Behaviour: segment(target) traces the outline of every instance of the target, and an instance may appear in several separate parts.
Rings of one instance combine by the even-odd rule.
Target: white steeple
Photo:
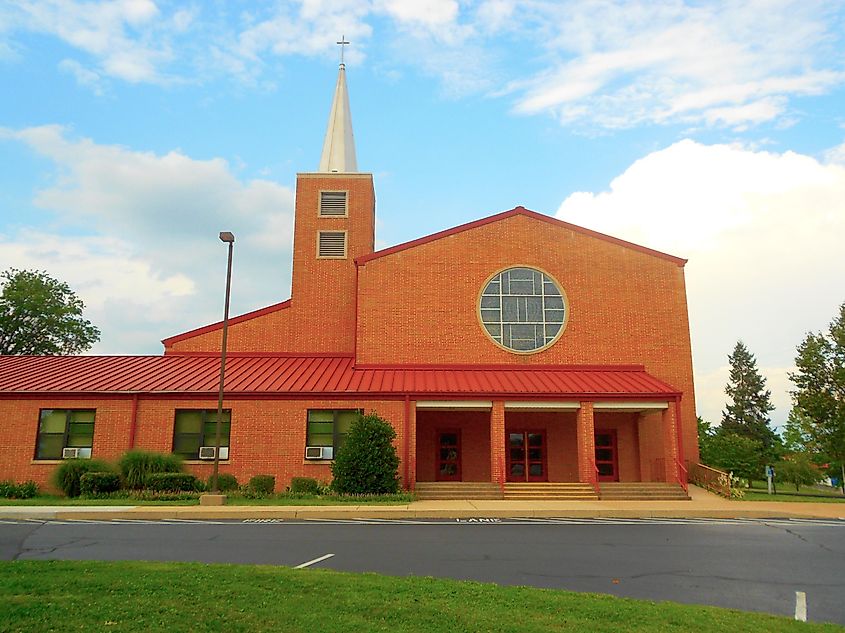
[[[357,165],[350,109],[345,76],[345,64],[341,61],[337,82],[318,172],[330,173],[334,172],[341,173],[357,172]]]

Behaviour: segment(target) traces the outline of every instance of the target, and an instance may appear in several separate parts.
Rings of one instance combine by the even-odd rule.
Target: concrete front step
[[[416,482],[415,487],[415,494],[419,500],[451,500],[474,499],[487,499],[498,500],[502,499],[502,492],[498,485],[485,482]]]
[[[600,499],[605,500],[644,500],[648,501],[679,500],[691,500],[688,495],[679,484],[660,482],[609,482],[600,484]]]
[[[599,500],[592,485],[579,483],[566,483],[544,482],[542,483],[505,483],[504,498],[508,500]]]

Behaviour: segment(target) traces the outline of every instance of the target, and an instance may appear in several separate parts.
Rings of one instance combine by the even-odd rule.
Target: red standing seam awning
[[[355,366],[352,356],[250,355],[227,356],[225,390],[227,395],[310,397],[338,395],[385,396],[455,397],[480,396],[534,397],[671,398],[681,395],[679,390],[647,373],[643,367],[635,365],[577,366]],[[62,356],[46,357],[0,356],[0,399],[29,394],[47,395],[84,395],[133,393],[202,396],[216,394],[219,380],[219,356],[168,355],[164,356]]]

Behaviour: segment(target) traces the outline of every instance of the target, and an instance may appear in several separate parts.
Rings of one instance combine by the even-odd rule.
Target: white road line
[[[169,518],[167,519],[162,519],[160,523],[171,524],[202,524],[225,525],[237,525],[237,523],[232,523],[224,521],[219,521],[195,519],[189,519]]]
[[[797,591],[795,592],[796,598],[795,613],[794,618],[799,621],[806,622],[807,620],[807,615],[806,592]]]
[[[303,563],[294,567],[296,569],[300,569],[305,568],[325,560],[330,558],[334,556],[334,554],[330,553],[325,555],[309,561]]]

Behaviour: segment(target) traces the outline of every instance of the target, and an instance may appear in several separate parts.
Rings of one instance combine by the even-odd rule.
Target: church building
[[[342,447],[351,422],[362,412],[376,412],[395,428],[402,486],[426,498],[610,498],[621,493],[686,498],[687,468],[699,458],[683,259],[555,219],[520,206],[382,250],[375,250],[375,194],[372,174],[358,171],[344,67],[341,63],[318,171],[297,174],[291,298],[229,319],[222,446],[220,468],[245,482],[255,474],[273,474],[281,491],[297,476],[329,482],[331,461]],[[93,457],[114,461],[131,448],[180,454],[189,470],[203,479],[211,474],[223,323],[215,323],[165,338],[161,356],[0,357],[0,480],[47,482],[64,457]]]

